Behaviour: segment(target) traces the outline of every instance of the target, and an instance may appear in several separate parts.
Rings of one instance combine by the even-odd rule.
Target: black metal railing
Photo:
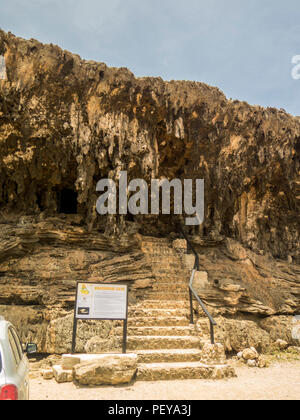
[[[189,286],[190,306],[190,318],[191,324],[194,324],[194,317],[193,298],[195,298],[208,318],[210,323],[210,330],[211,344],[215,345],[214,328],[217,324],[209,312],[201,299],[196,291],[193,287],[193,284],[196,272],[201,270],[200,269],[199,256],[195,250],[191,242],[181,226],[179,224],[179,228],[183,236],[187,242],[187,252],[188,254],[191,250],[195,256],[195,262],[190,280]]]

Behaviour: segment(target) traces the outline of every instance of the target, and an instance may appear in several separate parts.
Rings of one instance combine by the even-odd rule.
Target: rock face
[[[204,178],[206,182],[206,218],[202,230],[205,235],[234,237],[253,250],[269,252],[276,257],[299,261],[299,195],[300,121],[281,111],[252,107],[245,103],[228,101],[218,89],[196,82],[165,82],[159,78],[137,78],[127,69],[108,68],[105,64],[85,61],[52,45],[43,45],[34,40],[26,41],[0,31],[0,52],[5,58],[7,78],[0,81],[1,106],[0,163],[0,190],[1,210],[3,215],[30,214],[55,214],[66,207],[65,197],[77,199],[77,212],[89,226],[113,230],[124,227],[126,220],[116,218],[108,224],[106,219],[95,216],[96,184],[101,178],[117,179],[119,170],[127,170],[129,178],[141,178],[147,180],[161,177],[186,179]],[[167,231],[174,229],[168,217],[157,222],[157,217],[150,217],[147,223],[140,217],[135,217],[140,229],[143,233]]]
[[[225,315],[233,315],[239,312],[251,314],[259,314],[263,316],[282,315],[292,315],[300,312],[299,300],[300,272],[300,266],[296,264],[291,264],[281,260],[275,259],[269,255],[261,255],[243,247],[237,242],[228,238],[222,242],[217,243],[206,241],[199,242],[195,238],[195,248],[199,255],[201,268],[207,271],[210,285],[202,293],[210,304],[214,313]]]
[[[52,45],[43,45],[34,40],[26,41],[0,30],[0,57],[6,68],[0,75],[0,312],[15,324],[23,340],[37,342],[42,353],[65,353],[70,352],[75,285],[77,280],[127,283],[130,287],[130,306],[142,301],[148,293],[154,293],[157,299],[166,300],[169,296],[164,289],[158,295],[155,283],[159,276],[170,283],[176,275],[188,283],[189,273],[185,265],[184,247],[177,234],[178,216],[98,216],[95,209],[97,199],[96,184],[102,178],[118,179],[119,172],[126,169],[129,179],[140,178],[150,182],[151,178],[205,179],[205,221],[202,227],[188,229],[200,258],[202,276],[198,280],[199,293],[213,314],[221,320],[218,332],[220,339],[228,351],[244,349],[248,346],[267,348],[270,341],[281,339],[298,346],[292,338],[293,316],[300,313],[300,120],[281,111],[250,106],[245,103],[227,100],[218,89],[196,82],[165,82],[159,78],[137,78],[127,69],[108,68],[105,64],[88,61]],[[87,329],[79,325],[77,350],[83,352],[87,341],[97,336],[103,346],[115,341],[114,330],[119,325],[92,322]],[[164,237],[168,245],[157,240],[156,260],[149,256],[149,250],[143,246],[144,235]],[[174,243],[175,254],[165,252]],[[203,330],[207,329],[206,321],[199,320]]]

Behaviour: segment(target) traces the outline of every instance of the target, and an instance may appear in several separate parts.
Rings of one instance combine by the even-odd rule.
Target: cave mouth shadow
[[[78,214],[78,193],[71,189],[65,188],[58,192],[58,213],[60,214],[64,214],[71,215]]]

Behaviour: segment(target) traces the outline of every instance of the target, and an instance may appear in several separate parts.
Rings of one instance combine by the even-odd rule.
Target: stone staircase
[[[137,354],[139,363],[137,379],[143,381],[173,380],[188,379],[218,379],[235,376],[234,370],[226,364],[226,359],[223,346],[210,344],[209,338],[204,336],[194,325],[190,325],[189,316],[189,300],[188,285],[191,272],[184,267],[179,255],[171,246],[168,239],[143,238],[142,248],[148,257],[149,261],[152,265],[155,278],[152,291],[147,293],[137,305],[129,308],[128,331],[128,352],[133,352]]]

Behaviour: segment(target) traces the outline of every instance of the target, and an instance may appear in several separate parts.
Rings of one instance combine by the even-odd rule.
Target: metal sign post
[[[123,346],[122,348],[123,354],[126,354],[127,348],[128,300],[128,286],[116,284],[92,283],[88,283],[78,282],[76,290],[76,299],[74,311],[74,316],[72,342],[72,354],[75,354],[76,350],[76,343],[78,320],[98,320],[123,321]]]

